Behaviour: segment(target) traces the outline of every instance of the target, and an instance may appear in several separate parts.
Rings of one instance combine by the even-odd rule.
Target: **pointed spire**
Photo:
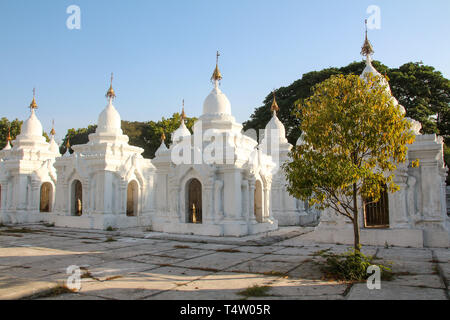
[[[33,97],[32,101],[29,106],[30,110],[34,110],[38,108],[38,106],[35,99],[36,94],[36,90],[37,89],[33,88]]]
[[[7,140],[6,146],[2,149],[5,150],[10,150],[11,148],[11,141],[12,141],[10,133],[10,129],[11,129],[9,125]]]
[[[51,135],[54,136],[55,136],[56,133],[54,127],[54,120],[52,120],[52,128],[50,132]]]
[[[114,90],[112,86],[113,78],[113,73],[111,73],[110,87],[107,92],[106,95],[106,96],[108,99],[110,101],[116,98],[116,95]]]
[[[184,110],[184,98],[182,101],[182,109],[181,118],[181,122],[184,123],[184,120],[187,118]]]
[[[211,78],[211,82],[212,80],[216,85],[218,81],[222,80],[222,76],[218,66],[218,62],[220,54],[218,50],[217,52],[216,57],[216,65],[215,69]]]
[[[68,136],[66,143],[66,147],[67,151],[65,152],[69,152],[70,147],[71,147],[70,143],[70,139]]]
[[[365,23],[365,40],[361,50],[361,55],[366,56],[367,59],[370,59],[369,58],[374,52],[373,48],[369,40],[368,39],[367,20],[366,18]]]
[[[161,142],[164,143],[166,139],[165,133],[163,132],[162,131],[161,138]]]
[[[275,113],[279,111],[279,107],[276,101],[275,90],[273,90],[273,101],[271,107],[271,112],[274,112]]]

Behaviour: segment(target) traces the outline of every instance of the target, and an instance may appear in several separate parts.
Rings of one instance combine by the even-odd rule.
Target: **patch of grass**
[[[40,293],[38,293],[30,297],[23,299],[33,299],[40,298],[53,297],[58,296],[63,294],[74,293],[78,291],[74,289],[70,289],[66,286],[67,285],[62,283],[60,284],[59,284],[55,287]]]
[[[118,241],[112,237],[108,237],[104,242],[113,242]]]
[[[44,226],[46,227],[50,227],[48,228],[52,227],[55,227],[55,223],[45,223]]]
[[[263,274],[269,276],[276,276],[280,277],[287,278],[287,274],[283,272],[277,271],[272,271],[268,272],[264,272]]]
[[[238,253],[242,251],[235,249],[217,249],[214,251],[219,252],[235,253]]]
[[[269,296],[268,292],[270,289],[270,287],[268,286],[263,286],[255,285],[253,286],[248,288],[242,291],[238,292],[238,294],[247,297],[262,297]]]
[[[331,249],[332,248],[330,248],[326,249],[320,250],[310,254],[310,256],[322,256],[328,253]]]
[[[115,231],[118,229],[111,227],[113,226],[109,226],[104,230],[109,231]]]
[[[351,249],[347,252],[342,254],[337,254],[324,252],[319,255],[326,259],[325,264],[321,264],[321,269],[324,274],[326,279],[342,281],[364,281],[371,275],[367,273],[368,266],[375,265],[379,267],[381,272],[381,279],[387,281],[392,280],[394,275],[391,270],[391,267],[380,264],[375,264],[373,261],[373,257],[364,255],[363,253]]]
[[[173,247],[177,249],[188,249],[192,247],[185,245],[184,245],[174,245]]]

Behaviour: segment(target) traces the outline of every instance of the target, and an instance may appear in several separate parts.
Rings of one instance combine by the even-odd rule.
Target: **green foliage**
[[[96,125],[89,125],[88,128],[73,129],[69,129],[60,147],[60,153],[63,154],[67,151],[66,145],[67,143],[68,138],[70,146],[82,144],[86,144],[89,140],[88,139],[89,134],[94,133],[97,127]],[[73,153],[72,149],[70,149],[70,152]]]
[[[23,122],[16,119],[12,121],[10,121],[6,118],[4,117],[0,119],[0,150],[4,148],[6,146],[9,129],[10,128],[11,128],[11,132],[10,132],[12,140],[13,140],[17,137],[16,136],[20,134],[21,126]]]
[[[270,287],[268,286],[261,286],[255,285],[253,286],[248,288],[238,293],[240,295],[247,297],[260,297],[269,296],[268,292],[270,289]]]
[[[436,133],[448,139],[450,136],[450,80],[444,78],[441,72],[436,71],[433,67],[424,65],[421,63],[415,63],[409,62],[396,69],[391,69],[388,73],[391,85],[392,93],[407,110],[407,116],[412,118],[421,122],[423,127],[423,133]]]
[[[379,264],[375,264],[372,256],[367,256],[359,251],[350,250],[343,254],[335,254],[326,252],[321,254],[322,257],[326,258],[326,263],[322,266],[322,270],[325,274],[326,278],[330,279],[346,281],[361,281],[365,280],[371,275],[367,273],[368,266],[375,265],[379,267],[381,272],[381,279],[386,280],[390,280],[392,277],[391,267]]]
[[[161,120],[156,122],[152,121],[148,122],[148,132],[146,136],[148,143],[147,147],[148,153],[147,152],[148,157],[153,158],[156,151],[161,144],[161,136],[164,131],[166,138],[166,145],[172,144],[171,135],[175,130],[179,128],[181,121],[181,115],[178,113],[174,113],[172,117],[167,119],[163,117]],[[192,132],[192,127],[197,118],[186,118],[185,121],[186,127]]]
[[[304,143],[293,148],[291,152],[292,161],[285,163],[283,167],[288,181],[287,191],[293,196],[308,202],[320,209],[330,208],[350,219],[355,226],[355,249],[359,248],[358,214],[357,197],[371,198],[374,202],[379,199],[385,184],[390,192],[396,192],[399,188],[393,181],[393,173],[386,175],[387,172],[395,172],[396,164],[406,161],[407,144],[411,144],[416,136],[410,131],[410,125],[393,102],[385,86],[379,77],[369,76],[364,80],[356,75],[336,75],[315,86],[311,97],[297,102],[296,116],[303,119],[300,128]]]
[[[450,169],[450,146],[448,143],[444,145],[444,160],[448,168],[449,167]],[[450,172],[447,176],[447,178],[446,182],[447,186],[450,185]]]
[[[158,149],[161,144],[161,136],[164,131],[166,138],[166,144],[171,144],[171,134],[180,126],[181,120],[181,115],[178,113],[174,113],[172,117],[167,119],[163,117],[160,121],[137,122],[122,121],[121,126],[124,134],[128,136],[130,145],[138,146],[144,149],[143,157],[148,158],[153,158],[157,149]],[[61,153],[66,153],[66,144],[68,137],[71,145],[83,144],[87,143],[89,134],[94,133],[97,127],[96,125],[89,125],[88,128],[72,129],[69,130],[64,139],[60,148]],[[187,128],[191,130],[196,118],[186,118],[185,121]]]

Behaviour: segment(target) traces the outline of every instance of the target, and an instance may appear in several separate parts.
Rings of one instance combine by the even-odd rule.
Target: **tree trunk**
[[[360,235],[359,222],[358,215],[357,194],[357,187],[355,182],[353,185],[353,210],[354,216],[353,220],[354,232],[354,247],[355,251],[359,252],[361,247],[360,242]]]

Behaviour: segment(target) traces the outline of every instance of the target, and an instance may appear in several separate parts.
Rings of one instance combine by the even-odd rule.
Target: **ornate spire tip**
[[[368,39],[367,22],[367,18],[365,21],[365,40],[361,50],[361,55],[366,56],[367,58],[374,53],[373,47]]]
[[[114,90],[112,86],[113,78],[113,73],[111,73],[110,87],[107,92],[106,95],[107,98],[111,100],[116,98],[116,95]]]
[[[279,107],[276,101],[275,91],[276,92],[274,89],[273,94],[273,101],[271,107],[271,112],[277,112],[279,111]]]
[[[216,65],[215,69],[211,78],[212,81],[218,81],[222,80],[222,76],[218,66],[218,62],[220,54],[218,50],[216,56]]]
[[[33,110],[38,108],[38,106],[35,99],[36,94],[36,90],[37,89],[33,88],[33,97],[32,101],[29,106],[30,110]]]

